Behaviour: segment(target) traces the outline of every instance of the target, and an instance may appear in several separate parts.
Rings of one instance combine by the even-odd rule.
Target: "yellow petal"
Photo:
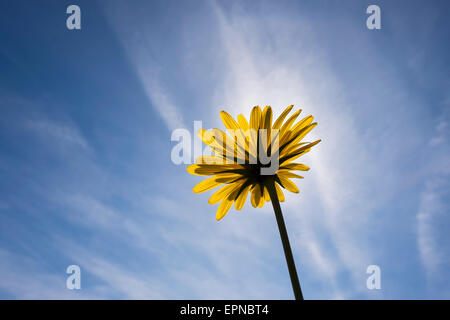
[[[263,190],[259,184],[257,184],[253,190],[254,196],[254,200],[255,206],[253,207],[263,207],[264,205],[264,195]]]
[[[278,176],[283,176],[285,178],[297,178],[302,179],[305,177],[296,174],[292,172],[284,170],[279,170],[277,173]]]
[[[283,193],[281,188],[278,184],[277,182],[275,185],[278,198],[280,202],[284,202],[285,200],[284,193]]]
[[[280,158],[280,164],[291,162],[310,151],[312,147],[319,143],[322,140],[318,140],[311,143],[303,144],[299,144],[302,146],[298,148],[295,147],[300,145],[295,145],[291,147],[288,148],[288,150],[284,149],[281,153]]]
[[[234,152],[233,148],[234,141],[228,137],[229,140],[223,137],[227,135],[218,129],[213,129],[210,131],[204,129],[200,129],[197,134],[200,139],[206,144],[211,147],[212,151],[217,155],[227,161],[227,163],[233,163],[233,158]],[[224,141],[228,143],[228,149],[226,149],[226,145],[223,145]],[[215,135],[219,136],[220,139],[217,142]],[[225,158],[226,154],[230,157]],[[231,149],[230,147],[231,144]]]
[[[213,143],[214,142],[214,138],[212,132],[208,132],[210,131],[204,129],[200,129],[197,133],[197,135],[205,144],[209,145]]]
[[[193,188],[193,192],[196,193],[200,193],[208,191],[216,187],[225,183],[230,183],[238,180],[243,177],[241,176],[243,175],[233,174],[219,174],[215,176],[207,179],[199,183]]]
[[[270,197],[268,190],[265,186],[264,188],[264,199],[267,203],[268,202],[271,200]]]
[[[292,135],[292,130],[290,130],[292,126],[297,118],[301,111],[302,110],[299,110],[293,114],[283,125],[280,130],[280,146],[284,145],[287,142],[291,139]]]
[[[251,128],[245,133],[247,137],[248,135],[248,145],[247,150],[251,159],[250,163],[255,164],[256,162],[257,156],[258,130],[257,130]]]
[[[213,131],[215,136],[218,143],[226,143],[231,144],[231,148],[233,148],[233,154],[237,154],[237,157],[241,159],[246,159],[245,152],[245,136],[240,127],[238,123],[225,111],[220,111],[220,115],[224,124],[229,131],[231,135],[234,139],[232,142],[224,139],[228,137],[222,131],[220,136],[219,132],[214,132],[214,128]],[[229,150],[228,145],[226,150]]]
[[[265,135],[266,139],[261,139],[261,136],[260,137],[264,150],[267,151],[269,143],[270,143],[271,139],[272,116],[272,110],[270,106],[266,106],[263,111],[261,119],[260,129],[265,130],[263,135],[262,136],[263,138],[265,133]],[[262,133],[261,131],[260,134]]]
[[[234,139],[227,135],[226,133],[219,129],[215,128],[212,129],[212,130],[214,137],[215,142],[214,147],[218,149],[217,150],[223,152],[221,153],[225,155],[232,158],[235,156],[235,143]]]
[[[294,145],[284,146],[283,149],[280,154],[280,158],[284,157],[298,150],[299,148],[304,146],[308,144],[307,142],[301,142]]]
[[[224,155],[230,162],[234,162],[235,158],[241,160],[237,163],[244,163],[249,158],[246,154],[245,145],[245,137],[241,130],[239,129],[236,130],[232,129],[233,138],[232,138],[220,129],[215,128],[211,130],[213,131],[215,141],[213,145],[215,149],[212,150],[215,152]]]
[[[209,178],[199,183],[193,188],[193,192],[196,193],[201,193],[212,189],[222,184],[224,183],[222,183],[217,181],[217,177],[215,176],[210,178]]]
[[[256,159],[254,154],[250,151],[249,145],[250,141],[250,128],[249,124],[246,119],[242,114],[240,114],[237,119],[239,125],[241,129],[241,135],[237,136],[237,144],[244,147],[244,151],[246,154],[246,159],[250,158],[248,157],[254,157],[252,158]],[[253,163],[255,162],[250,162]]]
[[[282,138],[283,136],[286,132],[288,130],[291,128],[298,116],[302,110],[297,110],[290,118],[286,120],[286,121],[283,125],[280,130],[280,137]]]
[[[278,176],[283,187],[287,189],[289,191],[295,193],[299,193],[299,190],[295,184],[287,178],[286,178],[282,176]]]
[[[272,127],[272,110],[270,106],[266,106],[263,111],[262,116],[262,123],[260,127],[260,128],[265,129],[269,132]]]
[[[299,142],[317,125],[317,123],[313,123],[308,126],[304,128],[297,133],[295,134],[291,133],[290,137],[288,142],[284,143],[284,148],[287,148],[298,143]]]
[[[249,152],[253,159],[256,160],[257,158],[257,146],[258,142],[259,128],[261,120],[261,110],[259,106],[255,106],[252,110],[250,117],[249,142]]]
[[[213,155],[206,155],[195,158],[195,162],[197,164],[213,164],[222,165],[226,164],[226,162],[224,158],[219,156]]]
[[[233,183],[241,179],[243,179],[243,177],[245,177],[240,174],[218,174],[217,176],[216,174],[217,182],[222,183]]]
[[[246,168],[238,164],[219,165],[213,164],[192,164],[194,165],[190,165],[186,168],[188,173],[195,175],[213,175],[221,173],[238,173]],[[233,172],[230,172],[230,170],[233,170]]]
[[[303,146],[308,144],[310,142],[300,142],[294,145],[291,145],[288,147],[285,146],[283,149],[282,154],[284,154],[284,155],[293,151]]]
[[[273,129],[280,129],[283,122],[288,113],[292,110],[293,106],[294,105],[291,105],[287,107],[277,119],[274,124],[273,127]]]
[[[255,106],[252,110],[251,112],[250,119],[250,129],[252,129],[256,130],[256,133],[259,129],[259,128],[261,120],[261,110],[259,106]]]
[[[250,185],[246,187],[245,187],[238,196],[235,203],[235,209],[237,210],[241,210],[243,207],[246,201],[248,194],[249,191],[251,186]]]
[[[221,117],[223,122],[224,123],[226,128],[230,130],[235,130],[240,129],[240,128],[237,122],[225,111],[221,111],[220,114]]]
[[[226,154],[222,146],[218,144],[215,140],[213,131],[209,131],[204,129],[200,129],[197,133],[198,137],[207,145],[211,147],[212,151],[216,154],[222,157]]]
[[[273,155],[277,152],[279,152],[279,137],[280,131],[276,129],[272,129],[271,136],[271,141],[269,145],[270,149],[270,154]],[[280,155],[279,153],[278,158]],[[278,142],[277,140],[278,138]]]
[[[227,197],[235,191],[239,189],[242,185],[244,183],[243,180],[241,180],[228,184],[215,192],[210,198],[208,201],[209,204],[215,204]]]
[[[282,153],[284,155],[280,156],[279,164],[281,165],[286,164],[294,161],[300,157],[301,156],[307,153],[312,149],[310,148],[308,148],[300,152],[290,152],[290,153],[286,155]]]
[[[310,115],[304,118],[295,125],[292,129],[292,131],[293,135],[297,135],[301,130],[311,124],[313,120],[313,117],[314,116]]]
[[[234,201],[236,201],[240,188],[239,186],[236,190],[235,188],[228,197],[222,200],[221,204],[220,204],[216,213],[216,220],[221,220],[227,213],[231,207]]]
[[[265,204],[264,197],[261,197],[259,201],[258,207],[260,208],[264,207],[264,202]]]
[[[256,208],[257,207],[258,207],[260,202],[261,196],[260,184],[256,184],[253,188],[252,190],[251,197],[252,206]]]
[[[307,171],[310,169],[309,167],[303,164],[293,163],[290,163],[280,166],[279,170],[292,170]]]
[[[249,124],[246,119],[241,113],[237,118],[238,122],[239,125],[242,130],[247,131],[249,128]]]
[[[202,165],[197,164],[194,164],[187,166],[186,171],[187,169],[187,172],[193,175],[211,175],[216,174],[211,170],[209,170],[207,171],[201,167]]]
[[[221,204],[220,204],[216,213],[216,220],[221,220],[227,213],[231,207],[233,203],[234,200],[228,199],[230,198],[226,198],[222,200]]]

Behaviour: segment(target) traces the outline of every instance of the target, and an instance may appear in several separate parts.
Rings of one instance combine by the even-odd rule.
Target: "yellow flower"
[[[292,105],[286,108],[272,126],[272,110],[270,106],[265,107],[263,111],[258,105],[252,109],[249,123],[243,115],[239,115],[236,122],[226,111],[221,111],[220,115],[230,135],[219,129],[205,130],[201,129],[198,134],[204,143],[211,147],[214,155],[208,155],[197,158],[194,164],[187,167],[187,171],[194,175],[213,176],[196,185],[192,190],[197,194],[221,186],[209,199],[210,204],[220,203],[216,215],[217,220],[222,219],[229,210],[234,202],[236,210],[242,209],[250,192],[252,207],[263,207],[265,202],[271,201],[271,186],[275,186],[272,196],[276,195],[279,201],[283,202],[285,198],[281,187],[297,194],[299,190],[291,178],[304,178],[292,171],[306,171],[310,168],[303,164],[293,163],[297,159],[311,150],[320,140],[308,143],[300,141],[317,125],[311,115],[295,123],[301,111],[297,111],[284,121],[289,113],[293,109]],[[267,174],[262,171],[271,169],[276,162],[275,170]]]

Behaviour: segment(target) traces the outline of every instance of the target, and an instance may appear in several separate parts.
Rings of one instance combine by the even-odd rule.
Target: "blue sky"
[[[221,127],[219,110],[248,115],[253,105],[271,105],[276,113],[291,104],[302,108],[304,114],[313,114],[319,124],[309,139],[322,138],[322,142],[301,161],[312,168],[299,184],[300,194],[288,194],[283,210],[305,299],[450,299],[450,284],[447,273],[450,265],[449,166],[450,77],[449,4],[443,1],[136,1],[105,1],[3,1],[0,5],[0,109],[0,298],[127,299],[292,299],[290,283],[275,219],[270,206],[255,210],[247,203],[242,212],[231,210],[221,222],[215,220],[216,207],[207,203],[208,195],[193,195],[192,188],[200,179],[186,173],[185,166],[172,164],[170,153],[176,143],[171,141],[171,132],[178,127],[193,131],[193,121],[202,120],[205,128]],[[81,267],[82,290],[66,290],[66,268],[73,263]],[[65,27],[67,5],[76,4],[81,8],[81,30],[70,31]],[[365,9],[372,3],[381,6],[381,30],[367,30]],[[381,266],[381,290],[366,289],[366,267],[373,264]]]

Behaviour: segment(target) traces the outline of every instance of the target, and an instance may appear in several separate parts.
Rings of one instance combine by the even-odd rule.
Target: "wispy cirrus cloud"
[[[450,211],[449,194],[450,196],[450,186],[448,182],[450,174],[450,153],[447,130],[446,130],[449,119],[449,109],[445,108],[443,112],[436,118],[436,125],[435,129],[431,131],[429,143],[424,148],[430,156],[427,160],[429,168],[426,172],[427,176],[420,194],[420,201],[416,216],[417,226],[417,244],[421,262],[424,268],[428,282],[427,288],[431,291],[439,292],[447,297],[450,292],[443,283],[446,282],[446,271],[450,265],[450,249],[449,245],[450,241],[447,231],[450,224],[450,219],[448,215]],[[443,103],[448,106],[448,100]]]
[[[437,242],[434,223],[435,224],[442,219],[442,215],[446,212],[442,199],[446,196],[439,193],[443,181],[438,182],[439,178],[432,181],[428,181],[426,189],[421,196],[419,211],[417,215],[418,231],[418,245],[422,261],[426,269],[428,277],[433,277],[437,275],[441,266],[445,253],[441,252]]]
[[[168,86],[163,84],[164,67],[160,65],[154,60],[155,42],[150,33],[151,24],[147,20],[136,18],[143,13],[132,9],[127,4],[115,1],[110,3],[104,3],[103,6],[111,26],[117,34],[123,46],[125,52],[138,77],[151,105],[162,119],[169,130],[185,127],[182,112],[172,99],[172,95]],[[148,32],[140,32],[144,30]]]
[[[52,270],[48,269],[45,262],[41,262],[31,257],[9,251],[10,250],[0,249],[0,271],[4,276],[0,282],[0,290],[6,292],[8,298],[23,299],[95,299],[100,296],[92,293],[97,289],[92,290],[90,294],[87,294],[86,291],[68,290],[65,286],[65,270],[59,270],[60,272],[56,273]]]
[[[89,146],[86,140],[75,126],[67,123],[52,121],[41,117],[40,119],[27,119],[25,122],[25,127],[35,132],[39,135],[44,139],[55,141],[59,144],[69,146],[78,147],[82,149],[89,150]]]

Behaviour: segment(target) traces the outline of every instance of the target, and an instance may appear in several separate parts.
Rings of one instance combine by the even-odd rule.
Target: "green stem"
[[[297,273],[291,249],[286,228],[281,209],[278,197],[276,192],[275,183],[274,179],[268,179],[265,184],[268,190],[271,200],[275,214],[281,238],[286,260],[287,263],[294,295],[296,300],[303,300],[303,297]]]

